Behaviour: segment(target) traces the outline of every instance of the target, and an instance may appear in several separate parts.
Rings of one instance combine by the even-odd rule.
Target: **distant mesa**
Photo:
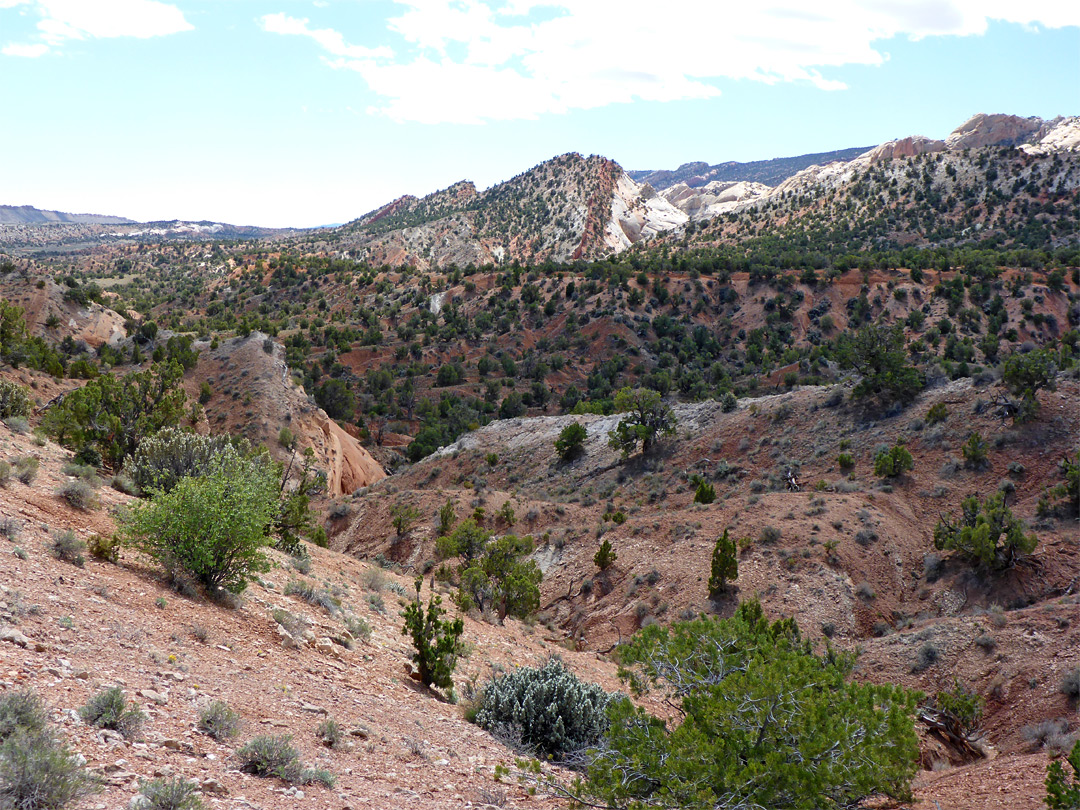
[[[52,210],[43,210],[30,206],[16,206],[0,205],[0,225],[76,224],[111,225],[119,225],[134,224],[133,220],[122,217],[92,214],[75,214]]]

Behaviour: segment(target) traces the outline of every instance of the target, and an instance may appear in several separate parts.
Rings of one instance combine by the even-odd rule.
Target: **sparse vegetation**
[[[299,752],[292,744],[292,735],[258,735],[236,751],[236,756],[240,761],[242,771],[261,777],[275,777],[292,784],[305,784],[318,783],[332,788],[336,779],[326,770],[305,768],[301,762]]]
[[[203,810],[204,805],[200,797],[198,783],[177,776],[169,778],[163,777],[141,782],[140,795],[141,801],[138,807],[144,810]]]
[[[241,725],[241,716],[224,702],[220,700],[214,700],[199,710],[198,729],[218,741],[224,741],[235,737],[239,732]]]
[[[85,564],[83,553],[86,549],[86,544],[76,536],[74,532],[70,529],[57,532],[53,535],[51,549],[53,556],[60,560],[81,567]]]
[[[115,686],[98,690],[80,710],[80,716],[89,725],[119,732],[125,739],[133,739],[138,737],[146,717],[137,704],[129,703],[121,687]]]

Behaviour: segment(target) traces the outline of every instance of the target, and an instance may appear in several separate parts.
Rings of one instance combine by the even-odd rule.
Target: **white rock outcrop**
[[[640,241],[649,239],[659,234],[685,225],[691,219],[688,215],[659,195],[648,184],[640,185],[623,172],[616,185],[612,196],[611,215],[604,232],[604,242],[612,250],[619,253]]]

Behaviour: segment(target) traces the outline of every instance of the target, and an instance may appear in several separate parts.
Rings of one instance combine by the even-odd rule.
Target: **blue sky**
[[[404,193],[421,195],[466,178],[485,188],[564,151],[604,154],[633,169],[673,168],[686,161],[753,160],[876,143],[917,133],[941,138],[977,111],[1048,117],[1080,114],[1080,2],[1033,0],[866,0],[732,3],[725,0],[621,0],[453,0],[0,0],[0,203],[151,219],[210,219],[243,224],[308,226],[350,220]]]

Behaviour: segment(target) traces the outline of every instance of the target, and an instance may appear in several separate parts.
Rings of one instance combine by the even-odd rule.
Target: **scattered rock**
[[[143,689],[138,691],[138,695],[159,705],[167,705],[168,701],[167,696],[151,689]]]
[[[229,791],[221,782],[213,778],[208,778],[200,781],[200,790],[205,793],[209,793],[219,795],[227,795]]]
[[[17,645],[24,648],[31,644],[31,640],[18,630],[8,627],[0,628],[0,641],[6,641]]]

